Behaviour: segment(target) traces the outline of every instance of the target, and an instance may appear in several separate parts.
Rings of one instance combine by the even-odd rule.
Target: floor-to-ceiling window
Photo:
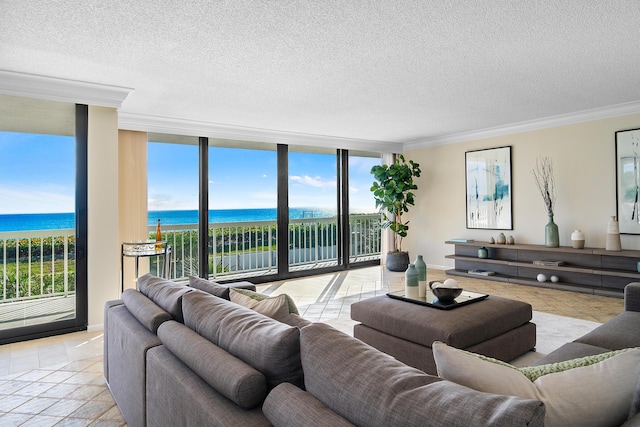
[[[198,250],[199,241],[198,234],[199,208],[199,137],[159,134],[148,134],[148,203],[148,222],[150,237],[154,237],[158,220],[160,220],[162,237],[172,249],[170,274],[172,278],[182,278],[198,274],[199,269]],[[162,268],[162,258],[150,258],[150,270],[152,274],[160,275]]]
[[[81,247],[86,248],[86,217],[79,217],[77,212],[86,212],[86,185],[87,107],[64,103],[37,100],[0,95],[0,342],[7,342],[86,328],[86,256],[77,257]]]
[[[313,266],[334,266],[339,264],[338,251],[339,239],[338,220],[338,164],[336,150],[311,147],[300,147],[290,146],[288,150],[289,231],[289,269],[293,270]]]
[[[346,268],[351,264],[378,262],[380,250],[380,221],[369,189],[372,181],[370,167],[381,162],[376,153],[354,152],[339,149],[225,140],[212,138],[149,134],[148,157],[148,183],[149,237],[153,239],[157,218],[161,221],[163,237],[173,247],[171,277],[184,280],[190,275],[226,280],[252,277],[254,281],[267,280]],[[151,272],[158,275],[162,269],[160,263],[152,259],[150,265]]]
[[[373,166],[381,164],[380,154],[363,152],[349,152],[348,163],[349,227],[350,231],[349,242],[349,262],[352,263],[369,261],[380,258],[381,242],[380,215],[375,206],[375,200],[370,188],[374,180],[370,172]]]
[[[208,247],[209,277],[222,277],[239,274],[252,275],[272,275],[277,273],[277,153],[275,145],[265,145],[209,139],[208,144],[208,221],[209,243]]]

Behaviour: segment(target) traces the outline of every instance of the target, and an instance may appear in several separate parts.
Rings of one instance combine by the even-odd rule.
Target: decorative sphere
[[[557,283],[558,282],[559,282],[559,277],[554,275],[550,277],[551,282]]]
[[[459,287],[458,282],[454,279],[448,278],[450,279],[446,279],[443,284],[443,287],[448,288],[457,288]]]
[[[547,279],[546,275],[542,274],[543,273],[537,275],[537,280],[540,282],[546,282],[547,280]]]

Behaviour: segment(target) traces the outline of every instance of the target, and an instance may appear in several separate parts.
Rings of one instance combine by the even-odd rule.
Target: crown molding
[[[0,93],[16,96],[50,100],[55,101],[119,108],[125,99],[133,89],[131,88],[93,83],[83,81],[64,79],[46,76],[0,70]]]
[[[488,138],[524,132],[538,130],[596,120],[622,116],[640,113],[640,101],[621,104],[554,116],[485,129],[454,134],[405,142],[403,145],[403,151],[435,146]]]
[[[348,138],[302,133],[229,125],[191,120],[153,116],[133,113],[119,112],[119,129],[128,130],[183,135],[207,137],[230,140],[250,141],[270,143],[347,149],[378,152],[395,152],[401,147],[400,143]]]

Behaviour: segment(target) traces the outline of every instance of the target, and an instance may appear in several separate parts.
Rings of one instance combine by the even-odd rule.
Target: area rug
[[[532,322],[536,324],[537,336],[537,342],[535,350],[527,353],[510,362],[517,366],[527,366],[566,343],[572,341],[596,328],[601,323],[534,311]],[[328,320],[323,322],[349,335],[353,336],[353,327],[357,322],[344,317]]]

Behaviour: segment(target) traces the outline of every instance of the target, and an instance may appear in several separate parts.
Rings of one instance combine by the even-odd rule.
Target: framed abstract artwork
[[[468,229],[484,229],[513,230],[512,204],[511,146],[472,151],[467,151],[465,155],[466,173],[466,225]]]
[[[616,156],[617,216],[618,217],[620,233],[625,234],[640,234],[640,129],[633,129],[615,132]]]

